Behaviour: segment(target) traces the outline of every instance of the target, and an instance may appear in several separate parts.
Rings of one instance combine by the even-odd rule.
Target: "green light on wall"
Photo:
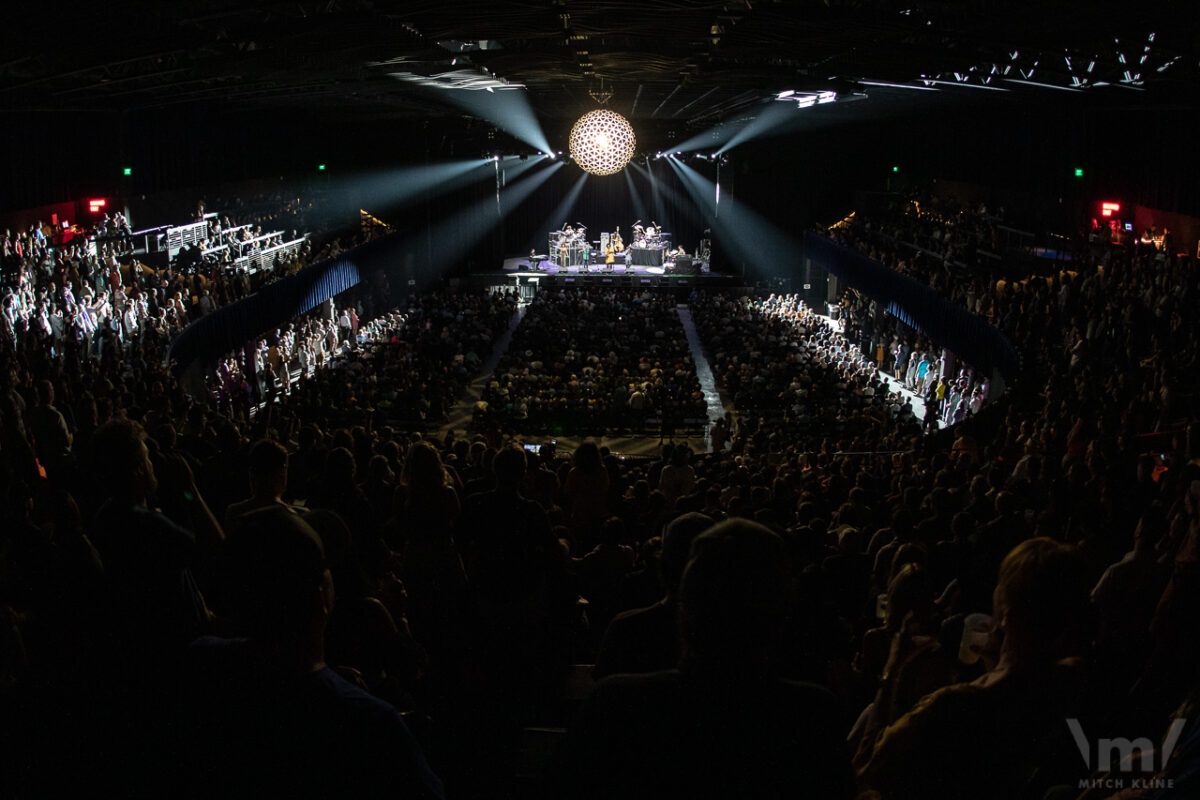
[[[123,175],[126,176],[131,176],[132,174],[132,168],[130,167],[124,167],[123,171]]]
[[[1076,178],[1083,178],[1084,174],[1083,168],[1075,168],[1074,173]]]
[[[321,164],[317,167],[319,171],[324,171],[326,170],[326,166],[325,164]]]
[[[892,170],[894,173],[898,173],[900,168],[898,167],[900,166],[894,166],[893,165]]]

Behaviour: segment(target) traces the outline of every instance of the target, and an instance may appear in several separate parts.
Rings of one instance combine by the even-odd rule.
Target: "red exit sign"
[[[94,199],[89,199],[88,202],[89,211],[93,214],[98,214],[103,212],[107,205],[107,200],[103,198],[98,198]]]

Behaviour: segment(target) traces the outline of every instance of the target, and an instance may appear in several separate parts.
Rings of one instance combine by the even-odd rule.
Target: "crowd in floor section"
[[[302,318],[271,323],[256,342],[214,365],[205,391],[189,392],[165,359],[177,331],[230,297],[202,266],[151,274],[104,255],[22,234],[5,244],[4,334],[0,349],[0,713],[0,794],[22,798],[82,791],[138,796],[669,797],[1052,798],[1112,796],[1079,744],[1121,738],[1162,744],[1159,757],[1111,767],[1127,779],[1120,797],[1147,800],[1194,794],[1199,780],[1200,428],[1192,407],[1197,388],[1197,261],[1147,244],[1079,240],[1067,266],[1013,280],[995,260],[997,214],[918,196],[828,229],[835,241],[930,286],[946,300],[984,317],[1018,348],[1021,371],[1001,392],[951,351],[851,289],[833,327],[790,294],[758,290],[673,295],[610,289],[545,289],[533,300],[490,378],[482,372],[518,309],[515,294],[444,286],[369,312],[353,289]],[[708,453],[672,443],[670,433],[707,413],[676,305],[687,303],[729,414],[714,422]],[[636,431],[653,418],[665,445],[656,457],[633,459],[586,441],[569,454],[521,443],[567,427],[580,434]],[[471,381],[488,377],[472,434],[440,430]],[[925,416],[877,371],[888,372],[924,401]]]

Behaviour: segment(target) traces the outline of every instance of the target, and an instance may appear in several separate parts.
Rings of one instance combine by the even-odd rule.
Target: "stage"
[[[653,287],[700,286],[714,288],[742,286],[744,282],[741,276],[713,272],[708,263],[693,262],[693,267],[684,273],[668,267],[640,266],[628,266],[620,262],[613,265],[595,264],[589,266],[563,267],[552,261],[540,261],[537,269],[533,268],[529,257],[506,258],[500,271],[475,273],[469,277],[470,282],[491,286],[517,286],[523,290],[541,285],[600,285]]]
[[[709,263],[689,260],[687,264],[672,265],[671,261],[663,265],[627,265],[622,258],[612,264],[594,263],[590,265],[562,266],[552,260],[534,260],[528,257],[505,258],[502,268],[505,273],[535,273],[545,275],[620,275],[669,276],[697,276],[711,274]]]

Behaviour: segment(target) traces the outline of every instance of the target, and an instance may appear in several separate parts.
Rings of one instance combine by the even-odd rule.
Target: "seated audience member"
[[[507,695],[509,701],[538,703],[553,695],[568,663],[564,646],[570,615],[577,596],[568,583],[565,555],[552,531],[546,513],[539,504],[520,493],[526,462],[525,451],[511,444],[497,453],[490,464],[497,488],[468,497],[457,527],[457,542],[463,548],[467,574],[476,595],[479,625],[474,656],[490,665],[480,681]]]
[[[666,592],[663,598],[651,606],[624,612],[616,616],[609,625],[597,656],[593,674],[596,679],[619,673],[644,673],[670,669],[678,665],[680,655],[677,620],[679,586],[692,544],[696,537],[713,524],[713,519],[703,514],[692,512],[678,517],[665,527],[660,565]]]
[[[787,615],[791,590],[783,541],[763,526],[737,519],[716,525],[693,542],[692,558],[682,578],[680,624],[683,655],[678,669],[644,675],[615,675],[602,680],[591,694],[563,746],[556,772],[564,781],[560,795],[581,798],[646,797],[851,797],[854,789],[836,700],[825,689],[776,678],[773,654]]]
[[[180,648],[205,629],[209,614],[192,573],[206,545],[211,549],[216,541],[205,542],[148,505],[159,486],[146,444],[144,431],[138,423],[123,419],[113,419],[96,430],[91,441],[97,471],[109,495],[91,525],[91,537],[104,565],[110,596],[120,629],[139,650],[125,655],[140,660],[164,657],[170,649]],[[193,483],[189,490],[193,503],[204,505]],[[221,529],[213,525],[208,538],[219,541]]]
[[[994,597],[994,618],[1003,637],[996,666],[974,682],[951,685],[926,696],[913,709],[880,732],[877,725],[892,706],[892,696],[906,662],[921,652],[922,642],[903,630],[884,670],[875,702],[876,726],[869,722],[858,754],[860,783],[884,799],[976,796],[990,798],[1037,797],[1058,778],[1042,768],[1048,764],[1071,764],[1061,756],[1073,748],[1065,720],[1077,715],[1078,676],[1071,660],[1082,649],[1080,631],[1088,615],[1088,583],[1085,565],[1076,549],[1047,538],[1032,538],[1019,545],[1003,560]]]
[[[290,508],[282,499],[287,486],[288,474],[288,452],[281,444],[268,440],[260,440],[250,449],[248,461],[251,494],[248,499],[232,504],[227,508],[225,516],[225,526],[229,527],[244,515],[259,509],[277,506]]]
[[[325,664],[324,635],[334,604],[334,587],[319,537],[300,517],[284,509],[266,508],[243,516],[222,552],[223,610],[243,639],[202,638],[190,647],[185,704],[182,787],[189,796],[383,797],[442,798],[443,788],[397,710],[342,678]]]
[[[598,639],[618,609],[620,587],[623,579],[634,566],[635,552],[623,543],[627,536],[627,528],[624,521],[615,516],[607,519],[601,527],[598,542],[592,550],[573,562],[578,579],[580,592],[589,601],[588,617]]]
[[[470,496],[457,524],[456,542],[465,553],[467,573],[482,601],[488,605],[506,606],[535,599],[544,602],[552,574],[562,569],[559,545],[553,535],[546,513],[538,503],[523,496],[520,489],[525,473],[526,459],[524,451],[511,444],[497,453],[491,465],[496,485],[494,489]]]

